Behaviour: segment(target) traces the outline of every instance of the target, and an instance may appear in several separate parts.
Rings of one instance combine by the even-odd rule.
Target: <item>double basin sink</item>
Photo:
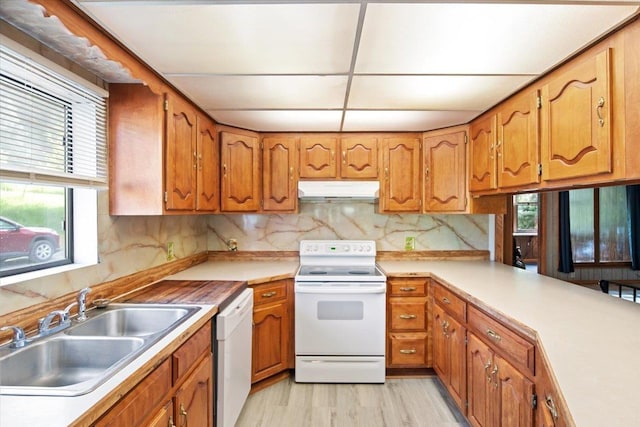
[[[71,326],[62,332],[36,340],[19,349],[5,350],[0,354],[0,394],[19,395],[75,396],[90,392],[110,378],[117,372],[199,310],[198,306],[187,306],[144,304],[113,304],[103,309],[94,309],[87,313],[89,318],[81,323],[73,322]]]

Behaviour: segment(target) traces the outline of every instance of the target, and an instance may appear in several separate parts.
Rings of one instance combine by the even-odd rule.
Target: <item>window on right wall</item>
[[[624,186],[582,189],[569,191],[571,240],[573,255],[574,264],[610,265],[617,264],[630,264],[629,235],[627,221],[627,207],[626,190]]]

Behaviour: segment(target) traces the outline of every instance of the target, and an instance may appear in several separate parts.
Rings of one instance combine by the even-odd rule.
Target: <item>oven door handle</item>
[[[341,295],[354,294],[382,294],[386,293],[386,288],[361,288],[339,287],[323,287],[319,286],[317,287],[311,287],[295,288],[295,293],[302,294],[337,294]]]

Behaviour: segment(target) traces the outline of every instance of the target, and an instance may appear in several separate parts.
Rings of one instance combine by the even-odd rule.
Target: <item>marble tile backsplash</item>
[[[376,240],[378,251],[404,251],[405,237],[416,237],[415,250],[486,250],[488,246],[489,215],[429,215],[407,214],[384,215],[376,213],[376,205],[370,202],[342,202],[300,202],[299,214],[274,214],[268,215],[246,214],[211,215],[208,220],[208,250],[227,250],[226,242],[230,239],[236,239],[239,251],[298,251],[298,241],[305,239],[355,239]]]
[[[269,215],[237,214],[192,216],[112,217],[108,215],[108,195],[105,190],[98,195],[99,264],[38,279],[29,280],[0,287],[0,315],[53,299],[86,287],[112,280],[166,263],[166,242],[173,240],[177,259],[211,250],[227,250],[226,241],[231,238],[237,239],[239,251],[297,251],[300,239],[371,239],[377,242],[380,251],[403,251],[405,237],[416,237],[416,250],[482,250],[488,247],[488,215],[377,215],[374,204],[363,202],[352,203],[342,202],[302,202],[298,214],[273,214]]]
[[[108,215],[108,191],[101,191],[98,196],[98,250],[100,262],[98,264],[49,276],[0,287],[0,315],[50,300],[86,287],[112,280],[166,263],[166,243],[173,240],[175,256],[179,258],[200,253],[207,250],[207,216],[161,216],[139,217],[112,217]]]

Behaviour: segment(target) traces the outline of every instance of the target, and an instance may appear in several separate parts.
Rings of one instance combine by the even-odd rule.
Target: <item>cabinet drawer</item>
[[[177,350],[176,350],[172,356],[173,368],[173,383],[174,385],[183,378],[186,373],[190,371],[194,364],[205,351],[210,352],[211,350],[211,324],[207,323]]]
[[[254,306],[257,306],[281,300],[285,300],[287,297],[287,289],[288,281],[284,280],[268,284],[255,286],[253,289],[254,293]]]
[[[427,367],[427,333],[389,333],[388,366],[393,367],[401,367],[405,366],[420,367]]]
[[[434,301],[459,320],[464,322],[466,319],[466,302],[448,289],[438,283],[434,288]]]
[[[401,297],[416,296],[426,296],[428,279],[424,278],[405,278],[399,279],[395,278],[389,280],[389,296],[397,296]]]
[[[427,301],[427,297],[416,297],[414,298],[391,298],[389,308],[389,326],[391,330],[398,331],[406,331],[410,330],[417,331],[422,331],[426,330],[427,326],[426,305]]]
[[[475,331],[483,340],[499,351],[504,358],[510,361],[517,366],[527,369],[534,375],[535,356],[534,345],[518,335],[496,320],[490,317],[474,307],[470,306],[468,310],[468,321],[469,327]]]
[[[165,399],[167,394],[171,388],[170,376],[171,368],[170,360],[168,358],[144,379],[130,392],[110,409],[108,413],[95,424],[96,427],[109,426],[126,426],[141,425],[142,421]]]

